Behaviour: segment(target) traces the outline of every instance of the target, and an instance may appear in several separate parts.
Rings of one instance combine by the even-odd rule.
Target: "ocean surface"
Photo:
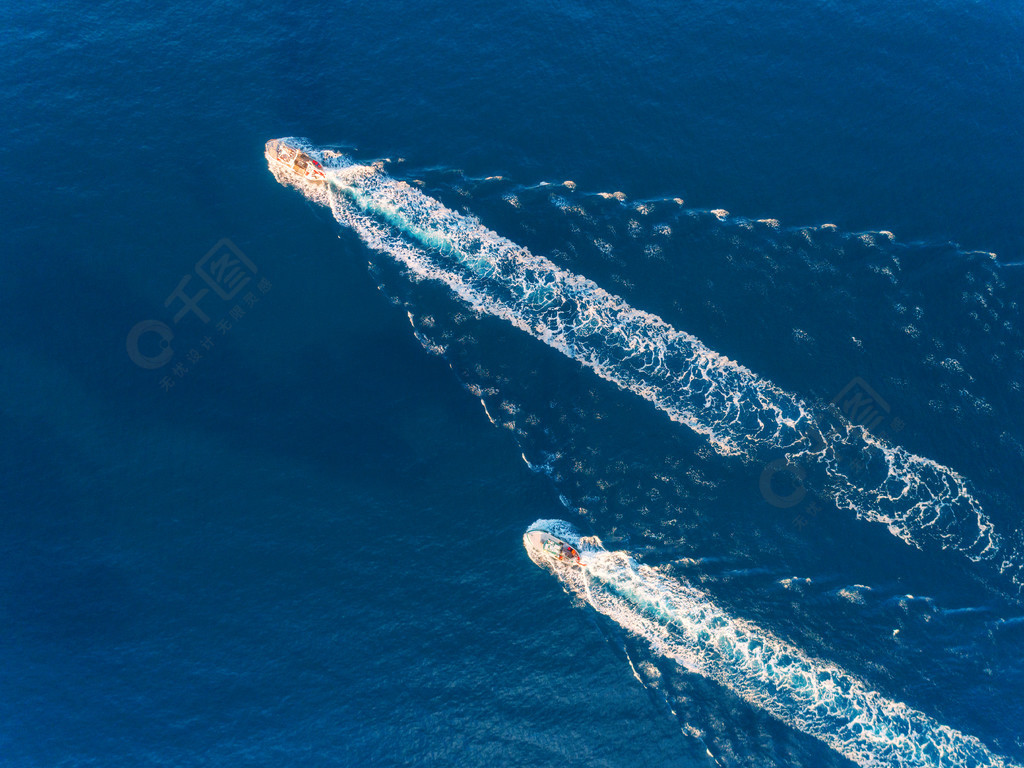
[[[1024,13],[1019,3],[597,3],[315,4],[13,3],[0,9],[3,252],[0,280],[0,766],[672,766],[692,768],[1024,765]],[[575,525],[593,556],[587,570],[536,567],[522,537],[537,518]],[[328,184],[296,182],[267,161],[265,142],[284,136],[324,163]]]

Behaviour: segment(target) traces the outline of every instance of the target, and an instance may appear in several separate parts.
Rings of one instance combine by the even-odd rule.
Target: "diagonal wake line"
[[[752,705],[757,706],[791,726],[818,739],[861,766],[916,768],[1012,768],[1013,764],[990,752],[979,739],[942,724],[925,714],[881,694],[835,664],[810,657],[795,646],[752,623],[729,615],[699,589],[637,562],[625,552],[608,552],[596,538],[580,538],[577,531],[565,521],[536,521],[529,530],[543,530],[576,547],[586,565],[582,568],[565,561],[559,562],[532,546],[527,536],[523,542],[532,560],[558,577],[565,589],[648,643],[657,654],[675,661],[687,670],[715,680]]]
[[[1019,590],[1024,559],[1003,541],[962,476],[954,470],[889,443],[831,413],[814,413],[803,401],[656,316],[633,307],[586,278],[570,272],[485,228],[476,218],[456,212],[404,182],[393,179],[376,166],[356,165],[349,157],[303,145],[304,150],[323,159],[329,184],[314,185],[277,176],[331,209],[337,221],[353,229],[368,246],[398,260],[414,277],[442,282],[475,311],[497,316],[584,365],[601,377],[650,401],[672,419],[701,434],[722,455],[764,460],[784,452],[788,460],[817,468],[824,475],[823,492],[860,519],[885,524],[893,535],[918,548],[935,547],[960,552],[973,561],[986,561],[1010,575]],[[871,478],[851,473],[844,458],[853,451],[867,459]]]

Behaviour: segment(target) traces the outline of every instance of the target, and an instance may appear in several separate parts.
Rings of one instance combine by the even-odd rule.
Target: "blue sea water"
[[[15,766],[200,765],[485,765],[845,766],[854,764],[796,723],[679,661],[618,614],[603,613],[531,563],[520,536],[536,517],[563,517],[672,582],[693,585],[726,611],[982,744],[1013,764],[1024,762],[1024,596],[1020,591],[1023,456],[1024,14],[1017,3],[733,3],[319,4],[294,9],[283,5],[116,3],[13,4],[0,10],[4,259],[0,259],[0,467],[0,764]],[[816,462],[768,438],[732,455],[642,391],[594,371],[411,269],[268,172],[263,143],[279,136],[308,136],[396,179],[696,338],[775,388],[729,391],[748,406],[755,391],[797,397],[822,425],[856,421],[923,463],[898,477],[929,480],[896,502],[866,499],[892,465],[871,449]],[[172,359],[156,367],[163,349],[150,331],[131,354],[130,332],[148,320],[172,331]],[[243,254],[247,284],[216,282],[221,255]],[[968,495],[915,504],[955,475]],[[788,454],[803,479],[770,469]],[[875,406],[835,416],[854,397]],[[725,424],[709,406],[695,424]],[[872,522],[881,507],[908,521]],[[456,253],[453,232],[431,252]]]

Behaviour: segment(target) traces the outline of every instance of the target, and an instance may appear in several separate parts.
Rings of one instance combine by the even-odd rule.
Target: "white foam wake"
[[[768,712],[785,723],[826,743],[829,747],[862,766],[944,768],[989,766],[999,768],[1014,765],[993,754],[976,738],[941,724],[922,712],[888,698],[834,664],[809,657],[798,648],[751,623],[729,615],[696,588],[634,561],[626,552],[607,552],[596,538],[573,539],[571,526],[561,521],[539,521],[530,527],[548,529],[576,546],[586,567],[557,562],[525,545],[533,561],[554,573],[568,590],[623,627],[647,641],[657,654],[671,659],[688,670],[715,680],[749,703]]]
[[[336,219],[356,231],[366,244],[403,264],[416,277],[440,281],[476,311],[500,317],[618,385],[652,402],[672,419],[705,436],[718,453],[768,460],[783,452],[791,460],[821,469],[823,492],[862,519],[885,524],[894,535],[917,547],[932,545],[960,551],[973,560],[992,560],[1004,570],[1018,570],[1017,558],[1002,551],[1002,541],[962,476],[948,468],[883,441],[837,416],[821,412],[815,415],[805,403],[654,315],[634,308],[586,278],[572,273],[485,228],[476,218],[455,212],[406,183],[391,178],[378,167],[358,165],[338,153],[320,153],[305,144],[327,167],[329,185],[294,184],[312,199],[330,206]],[[853,477],[842,458],[854,450],[872,478]]]

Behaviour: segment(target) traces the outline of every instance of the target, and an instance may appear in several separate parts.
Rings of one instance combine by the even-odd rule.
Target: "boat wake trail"
[[[756,705],[796,729],[820,739],[837,752],[862,766],[925,767],[1009,766],[1013,764],[990,753],[978,739],[941,724],[924,713],[886,697],[832,663],[809,657],[796,647],[749,622],[730,616],[698,589],[637,562],[625,552],[608,552],[595,537],[581,538],[572,526],[563,521],[537,521],[529,529],[548,531],[575,546],[586,566],[553,559],[524,537],[524,545],[534,562],[554,573],[568,591],[649,644],[656,654],[673,660],[687,670],[716,681],[752,705]]]
[[[443,283],[474,311],[499,317],[595,372],[601,377],[648,400],[669,417],[703,436],[718,454],[767,463],[783,454],[789,462],[809,468],[805,484],[861,519],[884,524],[891,533],[915,547],[949,549],[1007,572],[1020,590],[1022,560],[997,532],[963,476],[951,469],[892,444],[847,421],[835,409],[815,408],[652,314],[635,308],[586,278],[569,271],[484,227],[476,218],[453,211],[407,183],[388,176],[379,165],[357,165],[347,156],[302,145],[303,149],[323,163],[328,183],[315,184],[295,179],[275,168],[278,178],[331,209],[336,220],[355,231],[368,246],[395,259],[415,278]]]

